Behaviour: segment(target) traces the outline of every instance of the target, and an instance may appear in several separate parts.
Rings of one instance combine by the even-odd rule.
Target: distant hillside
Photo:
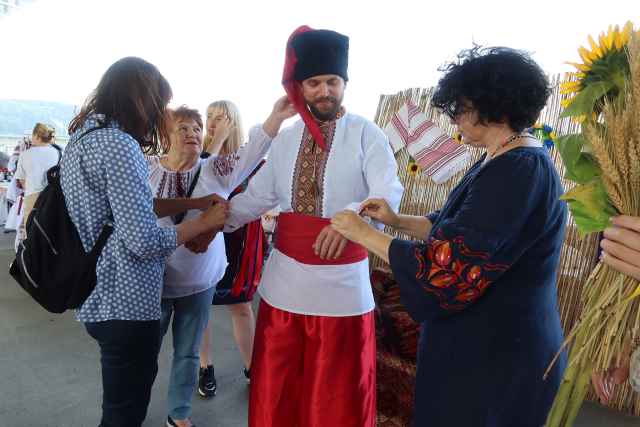
[[[0,134],[5,135],[21,135],[32,131],[36,123],[47,123],[55,127],[61,136],[68,135],[68,128],[69,122],[73,119],[75,106],[73,105],[56,102],[36,100],[6,100],[0,100]]]

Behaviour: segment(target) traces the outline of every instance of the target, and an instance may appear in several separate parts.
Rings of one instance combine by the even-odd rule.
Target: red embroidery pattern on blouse
[[[343,106],[333,119],[318,124],[324,140],[326,152],[317,144],[306,126],[304,130],[294,173],[292,193],[292,204],[296,213],[309,216],[321,217],[323,210],[324,176],[327,161],[335,133],[336,121],[345,115],[346,111]]]
[[[465,247],[465,237],[459,236],[450,241],[444,238],[441,229],[438,233],[438,240],[431,238],[427,250],[428,263],[423,257],[419,249],[415,250],[414,255],[419,263],[419,270],[415,278],[422,279],[427,273],[429,267],[427,282],[422,284],[425,289],[438,295],[441,307],[448,309],[464,309],[467,305],[455,304],[449,305],[447,296],[444,291],[453,291],[456,301],[463,303],[468,303],[478,298],[492,281],[488,275],[489,271],[506,271],[510,266],[499,264],[491,264],[487,261],[490,256],[488,252],[472,252]],[[459,257],[452,263],[452,247],[462,256],[466,257],[461,262]]]
[[[233,172],[235,166],[235,162],[241,158],[238,155],[238,151],[218,156],[213,160],[212,164],[213,170],[215,175],[224,176],[228,175]]]

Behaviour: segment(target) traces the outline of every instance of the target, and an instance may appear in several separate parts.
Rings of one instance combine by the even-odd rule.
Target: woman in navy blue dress
[[[551,92],[544,73],[526,53],[506,48],[475,48],[458,54],[458,60],[446,65],[432,101],[457,126],[464,143],[487,151],[453,190],[443,208],[424,217],[399,215],[391,210],[383,199],[365,201],[363,214],[423,241],[418,243],[390,237],[374,229],[354,212],[339,212],[332,220],[334,229],[390,262],[406,310],[413,320],[421,323],[414,401],[414,427],[542,426],[550,409],[566,365],[566,354],[561,356],[545,381],[543,375],[563,342],[556,292],[556,278],[567,215],[567,205],[558,199],[563,192],[558,174],[547,149],[522,130],[534,125]]]

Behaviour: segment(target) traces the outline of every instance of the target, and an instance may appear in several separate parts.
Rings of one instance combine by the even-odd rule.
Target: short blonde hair
[[[57,132],[55,128],[49,124],[43,123],[37,123],[33,130],[32,135],[37,135],[44,141],[54,143],[53,139],[57,136]]]
[[[236,105],[229,101],[223,100],[212,102],[207,108],[205,113],[212,116],[214,112],[219,112],[222,116],[226,115],[229,119],[233,119],[235,124],[237,124],[236,129],[232,131],[227,139],[223,144],[220,150],[220,154],[227,154],[235,151],[245,144],[244,137],[244,131],[241,118],[240,113]],[[206,132],[205,136],[203,150],[206,151],[211,143],[211,138]]]

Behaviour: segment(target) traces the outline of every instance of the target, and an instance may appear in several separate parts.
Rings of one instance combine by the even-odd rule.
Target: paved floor
[[[101,383],[98,345],[86,333],[83,324],[76,322],[73,313],[58,315],[48,313],[30,299],[8,274],[8,265],[13,259],[13,245],[14,233],[5,234],[0,230],[0,427],[95,427],[100,423]],[[213,307],[211,315],[213,357],[219,389],[218,395],[209,400],[194,394],[192,402],[191,420],[199,427],[238,427],[247,425],[248,388],[243,375],[243,365],[232,331],[230,314],[226,307]],[[159,359],[159,373],[154,386],[145,427],[161,427],[167,424],[166,393],[172,353],[170,331],[165,340]],[[597,404],[584,404],[575,427],[615,427],[640,426],[640,421]],[[256,313],[258,297],[253,306]]]

